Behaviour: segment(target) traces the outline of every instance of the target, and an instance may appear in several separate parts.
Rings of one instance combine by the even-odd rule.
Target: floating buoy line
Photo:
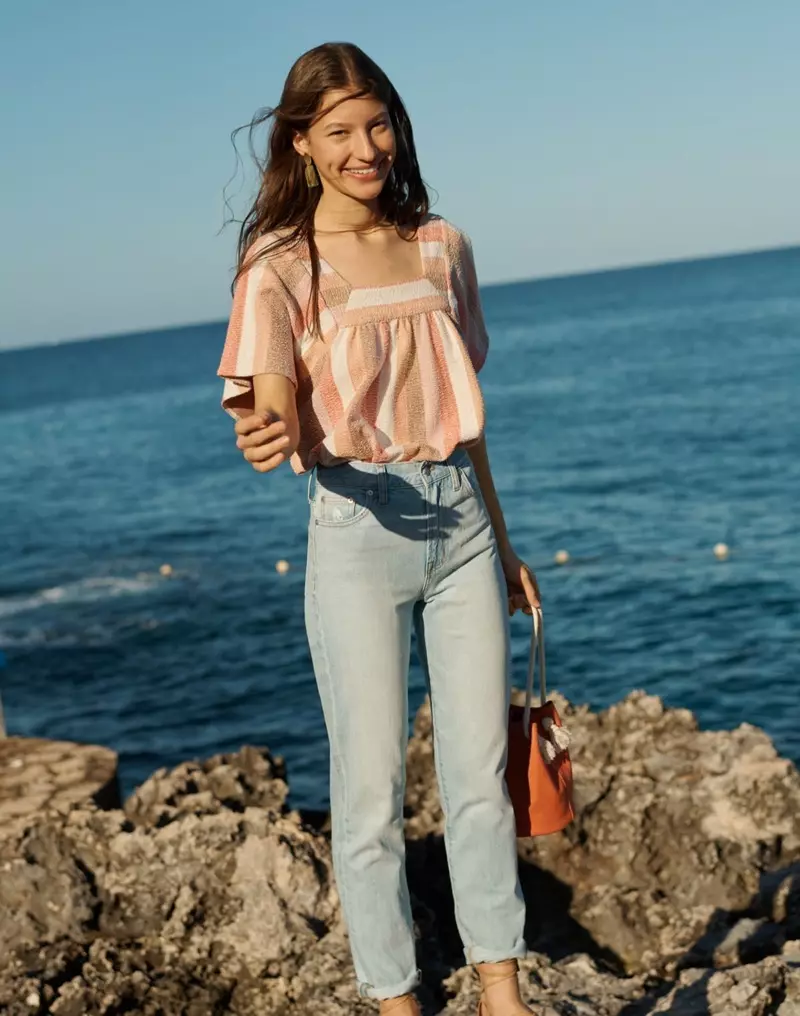
[[[566,549],[559,549],[554,555],[552,560],[556,565],[563,566],[569,564],[580,564],[593,563],[606,560],[604,556],[577,558],[573,558]],[[713,546],[712,551],[715,558],[720,562],[728,560],[731,554],[731,549],[727,543],[723,542],[718,542]],[[673,560],[685,560],[688,555],[684,554],[680,555],[671,555],[666,559]]]
[[[568,549],[562,548],[556,551],[553,557],[553,562],[560,567],[568,564],[593,563],[603,559],[599,557],[573,558]],[[712,549],[713,556],[720,562],[728,560],[732,550],[726,542],[717,542]],[[285,559],[278,559],[275,563],[275,571],[280,575],[285,575],[290,572],[292,567],[289,561]],[[173,565],[164,562],[159,568],[160,575],[166,578],[171,577],[174,573]]]

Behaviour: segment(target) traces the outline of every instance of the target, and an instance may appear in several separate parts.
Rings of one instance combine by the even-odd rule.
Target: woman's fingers
[[[286,422],[279,420],[273,421],[269,413],[255,414],[238,421],[235,426],[237,436],[236,445],[243,453],[245,459],[259,472],[267,472],[275,468],[285,460],[290,440],[286,433],[287,427]]]
[[[235,433],[240,436],[244,436],[261,429],[271,422],[271,416],[267,413],[256,413],[236,421],[235,428]]]
[[[541,607],[541,602],[540,593],[535,575],[526,567],[521,570],[521,581],[523,588],[527,605],[531,607]]]
[[[276,468],[286,460],[285,454],[279,452],[267,460],[252,463],[254,469],[261,473],[266,473]]]
[[[250,448],[256,448],[271,442],[285,434],[287,428],[285,422],[281,421],[277,421],[268,425],[262,424],[260,428],[251,431],[246,434],[237,435],[236,446],[243,450]]]
[[[266,443],[246,448],[243,453],[246,460],[252,464],[263,463],[268,461],[278,454],[284,453],[289,445],[289,437],[284,435]]]

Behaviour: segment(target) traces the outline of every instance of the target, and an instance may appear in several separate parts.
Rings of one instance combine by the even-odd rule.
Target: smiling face
[[[294,147],[301,156],[310,155],[316,167],[324,189],[331,189],[361,202],[374,200],[379,196],[390,171],[396,152],[395,135],[387,108],[381,101],[373,97],[346,98],[352,93],[342,91],[332,91],[325,94],[321,108],[327,111],[303,134],[298,134],[294,140]]]

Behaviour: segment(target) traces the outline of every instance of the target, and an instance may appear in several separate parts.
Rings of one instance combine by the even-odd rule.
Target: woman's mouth
[[[378,178],[386,160],[383,159],[369,167],[361,168],[345,168],[342,172],[347,175],[359,180],[370,181]]]

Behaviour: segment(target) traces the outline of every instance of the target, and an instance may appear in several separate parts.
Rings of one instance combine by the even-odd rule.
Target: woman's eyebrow
[[[354,126],[352,122],[344,122],[334,121],[325,125],[325,131],[333,128],[342,129],[350,129]],[[371,124],[385,118],[387,114],[384,112],[372,116],[366,123]]]

